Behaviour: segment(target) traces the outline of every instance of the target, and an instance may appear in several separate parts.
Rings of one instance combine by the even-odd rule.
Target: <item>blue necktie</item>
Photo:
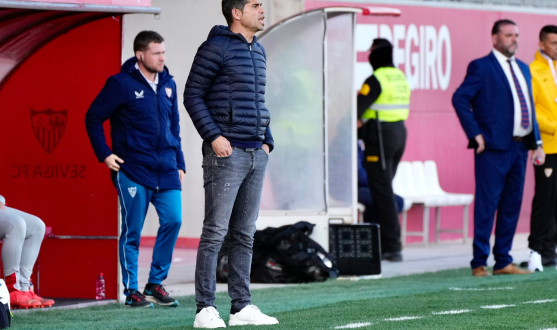
[[[518,79],[514,71],[512,64],[512,60],[508,59],[507,61],[509,64],[514,83],[518,96],[520,102],[521,112],[521,126],[526,130],[529,126],[529,116],[528,107]]]

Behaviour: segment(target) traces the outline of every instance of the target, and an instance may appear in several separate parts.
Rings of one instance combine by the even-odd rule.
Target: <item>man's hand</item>
[[[225,137],[221,136],[220,136],[212,142],[212,146],[213,150],[217,156],[218,157],[227,157],[231,155],[232,153],[232,148],[229,142]]]
[[[477,154],[481,154],[485,149],[485,141],[482,135],[480,134],[476,136],[475,139],[478,145],[476,152]]]
[[[362,127],[363,125],[362,121],[359,119],[357,121],[357,127],[358,129]]]
[[[544,151],[542,147],[538,147],[533,153],[532,156],[532,160],[534,164],[534,165],[539,166],[543,165],[545,162],[545,158],[546,156]]]
[[[116,155],[112,154],[113,155],[108,156],[104,161],[107,167],[111,170],[115,171],[119,171],[120,170],[120,166],[119,163],[124,163],[124,161]]]
[[[4,205],[1,201],[0,203],[0,210],[5,210],[6,208],[5,207],[5,203]]]
[[[262,147],[262,148],[266,153],[268,156],[270,153],[270,149],[268,145],[267,144],[263,144]]]
[[[179,178],[182,185],[183,183],[183,182],[185,175],[185,171],[184,171],[180,169],[181,170],[178,170],[179,174]]]

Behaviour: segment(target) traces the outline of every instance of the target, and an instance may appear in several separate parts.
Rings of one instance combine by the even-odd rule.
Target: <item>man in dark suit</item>
[[[529,274],[512,264],[513,258],[509,255],[518,220],[522,201],[525,173],[529,149],[533,150],[532,160],[539,166],[546,160],[535,115],[530,72],[526,64],[514,58],[518,45],[519,36],[517,24],[509,20],[500,20],[494,23],[492,31],[493,51],[487,56],[473,61],[469,64],[465,80],[455,93],[452,101],[461,124],[470,142],[468,147],[476,149],[475,158],[476,197],[474,216],[474,239],[473,250],[474,256],[471,264],[473,277],[490,276],[486,266],[490,250],[489,240],[493,227],[495,213],[497,210],[497,218],[493,251],[496,263],[493,269],[493,275],[510,274]]]

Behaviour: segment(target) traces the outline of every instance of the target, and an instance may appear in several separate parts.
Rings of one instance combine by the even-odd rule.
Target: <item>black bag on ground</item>
[[[253,254],[251,272],[251,283],[300,283],[320,281],[324,281],[328,278],[336,278],[338,274],[338,268],[332,256],[328,253],[317,243],[309,237],[315,225],[302,221],[292,225],[288,225],[277,228],[270,227],[260,231],[256,231],[254,239]],[[217,282],[226,282],[228,277],[227,267],[228,259],[228,239],[226,238],[218,255]]]

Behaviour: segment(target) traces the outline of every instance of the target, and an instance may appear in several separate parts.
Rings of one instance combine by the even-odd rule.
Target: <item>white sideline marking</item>
[[[396,318],[392,318],[384,319],[384,321],[399,321],[412,320],[424,318],[423,316],[404,316],[402,317]]]
[[[543,330],[557,330],[557,328],[548,328],[546,329],[540,329]]]
[[[513,290],[516,288],[512,287],[508,287],[482,288],[462,288],[452,287],[448,289],[454,291],[489,291],[508,290]]]
[[[364,327],[369,326],[374,324],[370,322],[365,322],[363,323],[353,323],[342,326],[337,326],[333,329],[348,329]]]
[[[471,312],[471,310],[467,310],[467,309],[465,310],[454,310],[448,311],[436,312],[432,312],[433,315],[448,315],[459,314]]]
[[[545,300],[540,300],[524,302],[524,304],[537,304],[544,303],[553,302],[557,301],[557,299],[547,299]]]
[[[487,309],[498,309],[510,307],[514,307],[515,305],[513,304],[511,305],[493,305],[483,306],[480,308]]]

